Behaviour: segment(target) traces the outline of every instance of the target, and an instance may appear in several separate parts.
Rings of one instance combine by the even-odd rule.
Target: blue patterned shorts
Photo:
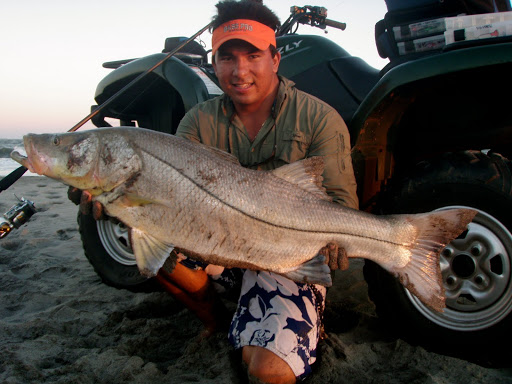
[[[259,272],[247,270],[244,274],[238,306],[233,318],[228,336],[230,342],[237,349],[247,345],[263,347],[271,351],[288,363],[297,378],[304,379],[311,371],[311,365],[316,361],[316,351],[321,329],[321,315],[325,302],[326,289],[322,286],[296,283],[280,275],[268,272]]]
[[[223,269],[222,267],[199,265],[188,259],[181,262],[191,268],[204,268],[211,278],[214,285],[219,292],[225,292],[234,289],[241,289],[236,311],[233,318],[228,335],[229,342],[237,349],[247,346],[258,346],[268,349],[288,363],[298,380],[304,379],[311,371],[311,365],[316,361],[316,351],[322,324],[321,314],[324,310],[326,290],[324,286],[296,283],[276,273],[234,269]]]

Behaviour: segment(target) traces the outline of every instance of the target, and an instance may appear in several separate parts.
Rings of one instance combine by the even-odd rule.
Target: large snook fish
[[[83,190],[89,190],[104,207],[107,214],[118,219],[131,228],[131,244],[141,273],[148,276],[155,275],[165,262],[174,246],[205,262],[218,265],[276,272],[298,281],[331,285],[330,271],[318,251],[330,242],[344,248],[349,257],[370,259],[397,276],[403,284],[426,304],[437,310],[444,308],[444,296],[439,263],[439,253],[446,244],[463,232],[476,213],[472,210],[456,209],[412,215],[377,216],[344,207],[331,201],[321,187],[323,160],[319,158],[306,159],[269,172],[255,171],[241,167],[233,156],[212,148],[173,136],[139,128],[120,127],[61,134],[28,135],[23,138],[27,157],[15,151],[10,156],[33,172],[53,178]]]

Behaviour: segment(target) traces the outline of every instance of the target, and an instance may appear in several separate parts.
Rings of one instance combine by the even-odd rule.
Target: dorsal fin
[[[272,171],[271,172],[276,176],[298,186],[304,190],[314,194],[319,198],[324,200],[333,201],[327,194],[325,189],[322,185],[323,178],[322,175],[324,167],[324,161],[322,157],[312,157],[285,165]]]

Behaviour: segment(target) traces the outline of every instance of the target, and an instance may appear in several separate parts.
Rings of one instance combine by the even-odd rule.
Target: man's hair
[[[274,12],[264,5],[262,0],[243,0],[239,1],[233,0],[223,0],[216,4],[217,14],[212,19],[212,23],[210,27],[210,32],[211,32],[221,25],[232,20],[241,19],[255,20],[271,28],[272,30],[277,32],[281,24],[279,19]],[[277,48],[270,44],[270,51],[273,58],[277,52]]]
[[[276,32],[281,25],[279,18],[267,7],[263,4],[262,0],[243,0],[239,1],[231,0],[224,0],[216,4],[217,10],[217,15],[213,17],[211,28],[212,31],[221,25],[232,20],[239,19],[245,19],[254,20],[266,25]]]

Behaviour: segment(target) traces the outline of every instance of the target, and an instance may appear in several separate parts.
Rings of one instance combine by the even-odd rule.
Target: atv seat
[[[348,125],[355,112],[365,97],[379,80],[379,70],[370,66],[359,57],[348,56],[331,60],[313,67],[291,78],[296,84],[297,88],[316,96],[330,105],[338,111]],[[318,86],[322,83],[322,87]]]
[[[207,53],[208,53],[201,44],[194,40],[188,43],[174,55],[184,62],[191,64],[205,64],[208,62]],[[164,48],[162,51],[164,53],[168,53],[180,45],[180,44],[188,39],[187,37],[170,37],[166,38]]]

